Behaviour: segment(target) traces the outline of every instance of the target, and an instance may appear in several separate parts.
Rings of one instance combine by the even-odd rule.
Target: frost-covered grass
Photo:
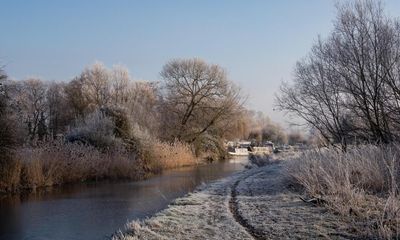
[[[232,183],[232,179],[228,178],[205,187],[197,192],[192,193],[185,197],[175,200],[168,208],[149,219],[142,221],[134,221],[127,224],[126,234],[121,233],[114,236],[114,240],[149,239],[253,239],[235,220],[229,210],[229,201],[230,197],[229,192]]]
[[[321,207],[315,207],[300,200],[297,193],[292,192],[287,186],[287,180],[282,170],[282,163],[253,168],[236,174],[232,176],[215,182],[201,188],[185,197],[176,200],[166,209],[151,218],[141,221],[134,221],[127,224],[126,231],[120,232],[114,236],[113,240],[152,239],[253,239],[254,233],[261,234],[262,239],[294,239],[321,238],[340,239],[353,238],[352,234],[347,234],[349,223],[343,221],[335,215],[327,212]],[[238,219],[236,212],[240,215]]]
[[[283,174],[284,166],[287,162],[286,161],[263,167],[258,171],[238,183],[237,190],[238,196],[237,198],[239,211],[245,220],[264,236],[268,239],[353,239],[354,237],[350,230],[352,225],[344,219],[339,218],[333,214],[327,213],[323,207],[317,207],[302,201],[296,192],[292,191],[285,175]]]
[[[325,206],[342,216],[350,217],[356,224],[358,231],[363,232],[374,238],[398,238],[400,233],[400,205],[398,183],[400,179],[400,146],[396,145],[384,146],[365,145],[350,148],[346,153],[333,149],[323,149],[307,151],[296,160],[291,161],[287,169],[294,182],[302,186],[309,197],[316,199],[321,199]]]

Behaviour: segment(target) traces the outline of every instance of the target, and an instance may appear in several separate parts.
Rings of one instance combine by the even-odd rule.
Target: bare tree
[[[109,71],[102,63],[97,62],[88,68],[83,71],[80,77],[83,83],[82,88],[83,86],[83,91],[86,95],[90,103],[98,107],[105,106],[110,102],[111,98],[111,79]]]
[[[66,89],[65,83],[60,83],[52,82],[48,84],[47,96],[46,96],[48,107],[48,114],[47,112],[48,118],[48,131],[50,135],[54,138],[59,134],[65,133],[68,127],[74,119],[74,113],[72,108],[69,103],[65,89]]]
[[[11,171],[16,164],[13,160],[14,154],[14,150],[17,144],[14,124],[10,117],[11,113],[9,106],[9,98],[7,95],[6,83],[7,77],[2,68],[0,66],[0,187],[4,188],[13,176],[12,171]]]
[[[0,67],[0,127],[0,156],[5,158],[9,153],[10,151],[9,150],[14,147],[15,141],[13,134],[12,128],[10,123],[8,106],[9,104],[9,100],[6,94],[5,83],[5,79],[6,81],[7,77],[3,70]],[[4,163],[0,160],[0,164]],[[0,166],[0,171],[2,167],[3,166]]]
[[[120,65],[114,65],[112,69],[110,79],[111,77],[112,97],[113,103],[114,105],[123,104],[127,102],[128,100],[129,89],[129,85],[131,80],[128,69]]]
[[[217,132],[222,129],[216,127],[224,127],[220,124],[227,121],[239,110],[242,103],[242,98],[239,89],[228,80],[225,71],[217,65],[208,64],[202,60],[198,59],[177,59],[169,62],[164,66],[161,75],[165,82],[165,107],[164,109],[167,113],[166,126],[169,132],[171,138],[177,138],[192,143],[196,141],[201,136],[211,131]]]
[[[333,70],[325,64],[325,53],[327,45],[319,41],[313,48],[310,56],[302,61],[297,63],[295,73],[295,80],[292,86],[285,84],[281,85],[281,95],[277,97],[278,107],[282,110],[288,111],[295,114],[307,122],[311,126],[319,130],[322,136],[328,141],[332,143],[343,143],[343,147],[347,145],[346,136],[349,132],[345,132],[342,126],[342,122],[345,112],[342,107],[342,101],[339,82],[337,76]]]
[[[225,122],[225,127],[222,128],[226,131],[224,131],[224,135],[223,137],[228,140],[243,139],[247,139],[250,133],[251,129],[251,116],[249,112],[246,108],[242,107],[241,109],[239,108],[235,115],[230,118],[230,120]]]
[[[150,133],[155,136],[159,136],[160,115],[159,112],[159,91],[157,83],[151,82],[138,81],[130,84],[127,95],[128,97],[126,107],[129,111],[132,120],[139,128],[144,129]]]
[[[83,118],[85,115],[98,109],[120,101],[124,97],[118,95],[122,90],[124,86],[123,84],[129,76],[127,72],[121,68],[117,68],[112,72],[105,67],[101,62],[97,62],[85,69],[79,76],[75,78],[65,86],[65,91],[67,100],[74,110],[76,118],[77,117]]]
[[[296,77],[293,85],[282,85],[281,93],[277,98],[277,105],[283,110],[296,114],[321,133],[329,143],[341,143],[344,149],[349,141],[374,141],[387,143],[399,139],[400,121],[398,82],[400,59],[400,26],[399,22],[384,15],[381,3],[375,1],[367,0],[365,1],[355,1],[338,7],[338,15],[332,34],[325,40],[320,40],[314,46],[308,58],[299,62],[296,68]]]
[[[77,77],[64,86],[64,91],[66,95],[66,100],[69,106],[73,110],[75,119],[76,118],[80,118],[84,117],[85,113],[86,113],[90,103],[84,91],[84,84],[83,80],[79,77]]]
[[[380,2],[366,1],[360,1],[353,4],[341,6],[339,9],[338,23],[336,25],[335,30],[329,41],[331,47],[329,59],[331,59],[343,85],[343,91],[349,99],[346,103],[348,109],[352,109],[357,118],[363,120],[363,124],[358,125],[364,136],[374,141],[389,142],[394,139],[393,132],[391,128],[390,115],[387,109],[391,103],[388,99],[387,85],[388,81],[387,75],[387,71],[392,72],[392,68],[388,64],[388,59],[398,59],[400,53],[394,53],[393,50],[397,51],[400,50],[398,45],[393,49],[388,48],[388,43],[399,41],[398,34],[399,29],[393,21],[385,16]]]
[[[32,78],[21,82],[16,83],[18,87],[17,88],[17,92],[13,94],[14,108],[17,110],[20,117],[20,120],[24,122],[27,130],[30,141],[34,140],[41,135],[40,138],[42,138],[45,133],[40,131],[44,130],[43,129],[43,125],[46,120],[48,107],[46,96],[47,88],[45,84],[39,79]]]

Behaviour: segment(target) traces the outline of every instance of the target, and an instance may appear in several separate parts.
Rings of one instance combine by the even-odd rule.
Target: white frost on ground
[[[336,216],[327,212],[322,208],[313,206],[301,201],[298,194],[291,191],[286,187],[286,182],[282,175],[282,162],[258,168],[257,167],[250,169],[213,183],[183,198],[175,200],[167,209],[144,221],[135,221],[128,224],[126,233],[114,237],[114,239],[217,239],[311,239],[319,238],[334,239],[351,239],[355,237],[348,233],[349,224],[345,223]]]
[[[304,202],[300,199],[298,194],[293,192],[287,188],[287,184],[282,173],[282,163],[267,166],[261,168],[253,174],[239,182],[236,188],[239,213],[246,222],[250,225],[266,239],[349,239],[353,239],[356,237],[348,233],[350,224],[343,222],[344,220],[320,207],[314,206]]]

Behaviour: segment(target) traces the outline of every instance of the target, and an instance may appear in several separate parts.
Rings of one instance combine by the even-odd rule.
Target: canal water
[[[165,208],[173,200],[183,196],[201,184],[225,177],[243,169],[247,159],[242,157],[200,166],[188,167],[167,171],[160,175],[142,181],[130,182],[105,182],[85,184],[77,184],[54,188],[46,192],[39,192],[23,196],[0,196],[0,240],[16,240],[25,239],[29,240],[66,239],[83,239],[87,240],[94,239],[109,239],[114,232],[119,229],[123,230],[126,223],[131,220],[146,218]]]

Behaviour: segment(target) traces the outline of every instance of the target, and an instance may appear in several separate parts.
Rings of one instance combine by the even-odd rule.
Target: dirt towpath
[[[297,193],[289,189],[283,173],[283,162],[261,167],[255,167],[202,187],[183,198],[175,200],[170,206],[153,217],[144,221],[135,221],[128,224],[126,233],[113,237],[117,239],[242,239],[355,239],[352,235],[347,232],[347,224],[331,213],[327,212],[324,208],[311,205],[302,201]]]

